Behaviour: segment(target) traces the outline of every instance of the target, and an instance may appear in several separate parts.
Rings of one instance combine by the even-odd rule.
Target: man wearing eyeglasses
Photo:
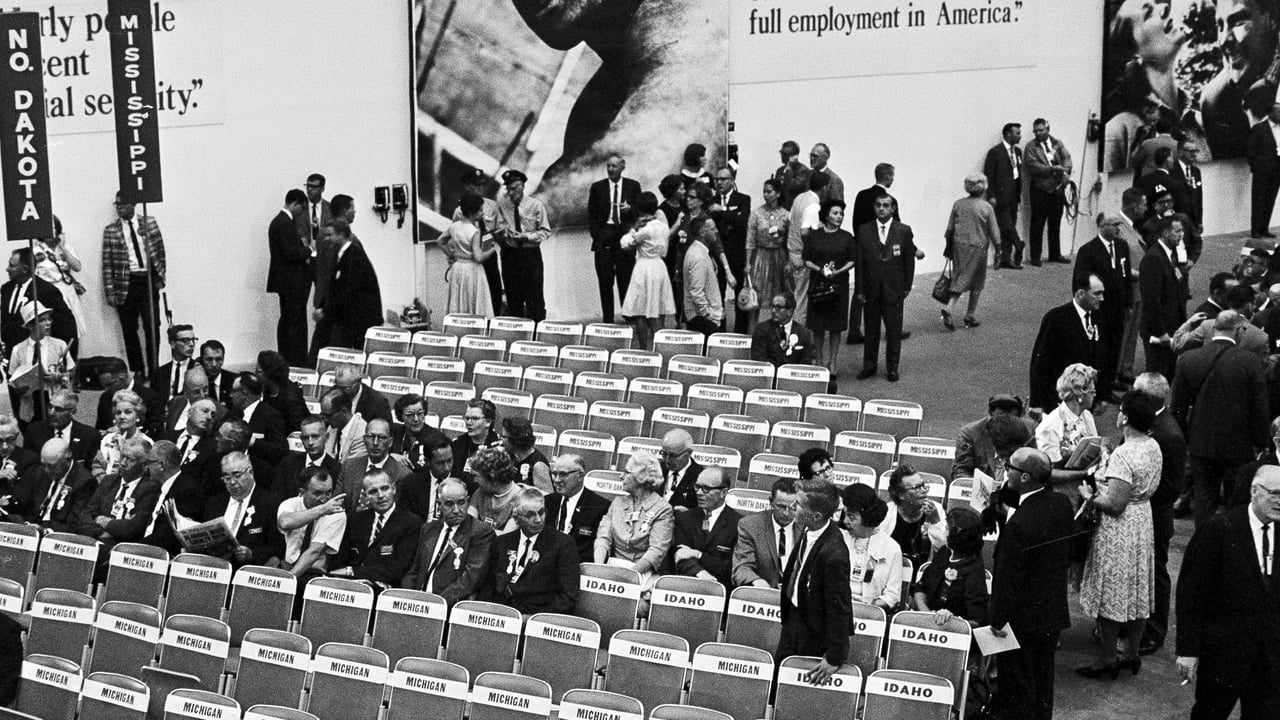
[[[209,500],[205,509],[204,521],[223,519],[237,544],[229,559],[234,567],[252,564],[279,568],[285,549],[284,539],[277,526],[278,501],[267,489],[256,483],[251,462],[247,454],[242,452],[231,452],[221,459],[221,479],[226,492]]]
[[[338,491],[347,493],[347,510],[363,507],[364,495],[361,491],[361,484],[368,474],[377,471],[385,472],[391,479],[392,483],[398,485],[401,480],[409,474],[408,469],[390,456],[391,438],[390,423],[381,419],[373,419],[366,424],[363,437],[367,455],[349,458],[343,462]]]
[[[129,367],[132,371],[146,373],[150,362],[154,362],[159,339],[158,335],[159,317],[158,294],[165,286],[166,258],[164,241],[156,220],[150,216],[135,215],[135,203],[125,200],[117,192],[114,205],[118,218],[103,229],[102,266],[103,284],[108,304],[116,308],[124,338]],[[146,356],[138,335],[140,322],[145,338]]]
[[[676,571],[683,575],[718,581],[728,590],[732,588],[733,551],[738,539],[738,524],[742,517],[740,513],[726,506],[725,501],[729,487],[721,468],[709,466],[700,473],[694,485],[698,508],[677,514],[675,522],[673,558]]]
[[[771,318],[758,323],[752,335],[751,359],[755,361],[767,361],[776,366],[784,364],[812,364],[814,340],[812,332],[794,318],[796,303],[794,296],[788,292],[782,292],[773,297],[770,306]]]
[[[539,612],[572,613],[578,599],[580,574],[579,557],[575,544],[568,536],[547,525],[547,515],[543,495],[535,488],[525,488],[514,499],[516,506],[513,513],[519,531],[498,536],[491,546],[489,580],[480,593],[480,598],[510,606],[526,616]]]
[[[194,355],[197,347],[198,339],[191,325],[180,324],[167,327],[167,338],[171,353],[171,361],[160,366],[150,377],[150,387],[168,403],[173,398],[178,396],[185,390],[186,372],[195,366]]]
[[[555,492],[547,496],[545,503],[548,523],[555,529],[571,537],[578,548],[579,562],[594,562],[594,543],[601,517],[609,510],[610,502],[595,492],[584,487],[585,469],[581,456],[573,454],[562,454],[552,460],[550,474],[551,482]]]

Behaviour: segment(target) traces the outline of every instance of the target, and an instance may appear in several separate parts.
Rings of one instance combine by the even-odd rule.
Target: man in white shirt
[[[167,402],[171,399],[178,396],[184,391],[187,371],[195,366],[194,356],[198,339],[191,325],[180,324],[170,326],[167,330],[167,338],[171,353],[171,361],[160,366],[151,377],[150,386]]]
[[[226,493],[209,501],[206,507],[204,521],[220,518],[225,522],[237,544],[230,559],[234,567],[250,564],[279,567],[284,551],[284,541],[277,524],[277,512],[279,501],[265,488],[255,482],[254,473],[249,457],[244,452],[232,451],[221,459],[221,477]]]
[[[809,231],[819,227],[820,194],[826,187],[830,178],[825,172],[810,172],[809,177],[808,191],[797,196],[792,203],[787,245],[789,260],[788,267],[792,275],[796,302],[795,315],[807,318],[809,271],[802,259],[804,238]]]
[[[571,453],[566,453],[553,458],[550,468],[551,484],[556,491],[546,497],[547,522],[556,529],[570,536],[576,544],[581,562],[592,562],[594,555],[594,542],[602,516],[608,511],[610,501],[584,486],[585,468],[581,457]]]
[[[663,496],[677,512],[696,507],[697,503],[694,485],[703,467],[692,459],[693,439],[687,431],[677,428],[669,431],[664,435],[659,453],[663,474],[666,481],[663,491]]]
[[[708,336],[719,331],[724,317],[724,307],[715,270],[715,263],[709,252],[709,247],[716,239],[718,232],[714,223],[710,218],[703,217],[694,219],[690,224],[690,232],[694,239],[688,246],[683,264],[684,290],[683,305],[688,329],[703,333]]]
[[[299,578],[323,574],[327,566],[329,556],[335,555],[340,548],[347,520],[343,504],[343,495],[334,496],[334,479],[322,467],[305,470],[302,486],[297,495],[282,501],[277,510],[278,525],[285,538],[284,568]]]
[[[333,389],[321,397],[321,414],[329,428],[326,443],[326,452],[341,462],[368,454],[364,440],[366,421],[357,413],[353,414],[351,402],[341,390]]]
[[[200,484],[194,474],[182,472],[180,452],[175,444],[167,440],[161,440],[154,444],[147,455],[146,468],[149,479],[159,485],[157,501],[148,518],[148,522],[143,531],[141,542],[168,550],[172,555],[183,551],[163,510],[164,503],[171,501],[176,511],[183,516],[194,519],[203,515],[205,501]]]

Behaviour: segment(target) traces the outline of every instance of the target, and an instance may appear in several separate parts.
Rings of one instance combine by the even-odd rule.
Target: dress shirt
[[[819,528],[815,530],[811,530],[806,533],[804,553],[797,560],[795,568],[795,576],[796,580],[793,582],[791,602],[794,607],[799,607],[799,594],[800,586],[798,581],[798,577],[801,572],[808,557],[830,523],[830,519]]]
[[[11,314],[18,315],[20,306],[26,301],[29,293],[28,291],[32,280],[29,278],[14,288],[13,293],[11,297],[9,311]]]
[[[389,455],[378,462],[369,459],[365,473],[376,471],[374,470],[383,470],[390,456]]]
[[[1276,551],[1275,547],[1276,539],[1276,524],[1267,522],[1257,516],[1251,505],[1247,514],[1255,552],[1255,556],[1264,577],[1269,576],[1273,563],[1273,557]],[[1263,528],[1269,526],[1268,535],[1268,549],[1269,555],[1264,555],[1263,551],[1262,536]]]
[[[561,505],[562,518],[557,529],[566,534],[570,534],[570,528],[576,507],[582,496],[582,489],[580,488],[578,492],[571,496],[566,496]]]
[[[261,399],[254,401],[247,406],[245,408],[242,413],[244,422],[246,423],[250,422],[253,415],[257,408],[261,404]]]
[[[180,472],[175,471],[173,474],[162,482],[157,502],[154,509],[149,523],[143,534],[143,538],[149,536],[154,532],[156,522],[159,516],[163,511],[164,503],[174,483],[179,476]]]
[[[346,527],[346,513],[336,513],[322,516],[305,525],[300,526],[288,531],[283,531],[286,545],[284,561],[290,565],[296,563],[308,548],[303,546],[303,542],[309,534],[308,546],[315,543],[322,543],[326,546],[325,555],[333,555],[338,552]],[[278,505],[277,522],[285,515],[304,511],[306,507],[301,496],[294,496],[283,501]],[[317,569],[324,569],[324,564],[320,563]]]
[[[877,223],[878,227],[880,245],[883,245],[887,243],[887,235],[890,225],[889,223]]]
[[[1020,169],[1020,161],[1014,151],[1016,147],[1006,141],[1001,141],[1005,148],[1005,153],[1010,159],[1013,171],[1012,174],[1014,179],[1016,180],[1020,179],[1021,174]]]

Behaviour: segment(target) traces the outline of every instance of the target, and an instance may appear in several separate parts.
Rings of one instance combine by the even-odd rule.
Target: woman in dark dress
[[[940,504],[928,498],[928,487],[924,478],[909,464],[901,463],[890,472],[888,492],[890,497],[889,508],[880,526],[880,531],[897,542],[901,548],[903,557],[916,568],[929,559],[935,544],[940,545],[942,540],[931,537],[930,530],[944,520],[945,514]]]
[[[289,364],[280,352],[265,350],[257,355],[257,369],[264,382],[263,402],[279,411],[285,420],[285,428],[287,433],[298,431],[302,420],[309,414],[301,387],[289,378]]]
[[[850,272],[854,266],[856,247],[854,237],[840,227],[844,218],[846,204],[837,200],[827,200],[821,204],[819,215],[822,227],[813,230],[805,237],[802,258],[810,273],[808,314],[804,324],[814,333],[819,362],[824,362],[835,381],[841,335],[848,327],[849,289]],[[824,354],[824,338],[827,348]]]
[[[985,567],[982,555],[983,541],[983,528],[979,512],[967,507],[957,506],[948,511],[946,518],[949,529],[946,546],[938,551],[913,588],[913,608],[919,611],[934,612],[939,626],[954,616],[964,620],[973,628],[988,625],[989,594],[987,589]]]
[[[529,419],[517,417],[510,417],[502,419],[502,436],[503,446],[510,456],[517,469],[520,484],[536,487],[546,495],[554,491],[550,478],[549,461],[543,453],[536,448],[535,436]]]

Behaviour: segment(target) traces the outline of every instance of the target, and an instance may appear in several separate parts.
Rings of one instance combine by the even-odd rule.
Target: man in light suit
[[[546,524],[547,515],[542,494],[531,486],[520,491],[512,502],[517,503],[513,513],[519,531],[500,535],[491,545],[489,578],[483,589],[482,598],[512,607],[525,615],[544,612],[568,614],[572,612],[578,599],[580,574],[578,551],[574,541],[564,534]]]
[[[468,499],[466,487],[461,481],[450,479],[442,484],[439,493],[440,518],[423,525],[416,554],[410,570],[402,580],[401,587],[429,592],[442,596],[451,608],[457,601],[471,598],[487,576],[490,556],[490,547],[495,537],[493,529],[467,513]]]
[[[223,519],[238,544],[229,559],[234,567],[246,565],[264,565],[270,567],[279,567],[284,555],[284,539],[278,528],[277,515],[279,500],[255,480],[252,464],[247,454],[240,452],[231,452],[221,459],[221,476],[225,489],[224,493],[209,500],[206,505],[203,521]]]
[[[357,413],[353,413],[350,401],[340,389],[332,389],[321,396],[321,414],[329,428],[326,443],[326,452],[343,464],[349,459],[368,455],[364,440],[366,421]]]
[[[625,251],[620,246],[620,239],[628,230],[622,219],[623,215],[636,201],[641,192],[641,186],[637,181],[622,176],[626,166],[625,159],[615,153],[606,160],[607,178],[591,184],[587,208],[589,233],[591,237],[604,323],[612,323],[614,319],[613,286],[616,278],[619,300],[624,301],[635,261],[634,253]]]
[[[364,476],[361,485],[364,509],[348,513],[347,523],[339,558],[343,565],[329,574],[365,581],[379,591],[398,586],[412,565],[423,520],[407,510],[397,506],[395,484],[386,472],[374,470]]]
[[[367,495],[361,492],[361,486],[368,474],[377,471],[386,473],[394,484],[398,487],[401,480],[409,474],[408,469],[399,462],[390,456],[391,437],[390,424],[383,419],[373,419],[366,424],[363,439],[367,452],[366,456],[350,457],[342,464],[339,492],[347,494],[346,507],[350,512],[362,506]]]
[[[553,458],[550,470],[551,482],[555,492],[547,496],[545,504],[547,520],[551,527],[569,536],[577,547],[580,562],[593,562],[595,540],[601,518],[609,509],[611,501],[584,487],[585,468],[581,457],[568,452]]]
[[[1158,238],[1145,253],[1139,266],[1139,272],[1143,319],[1141,329],[1141,335],[1146,352],[1146,371],[1162,373],[1168,378],[1173,376],[1175,358],[1172,349],[1172,336],[1186,319],[1185,298],[1182,289],[1180,271],[1173,261],[1176,246],[1183,241],[1183,222],[1176,217],[1159,218],[1157,226]]]
[[[988,200],[994,207],[1002,241],[998,268],[1022,269],[1023,243],[1017,231],[1017,214],[1022,192],[1022,153],[1018,145],[1021,140],[1021,126],[1017,123],[1006,123],[1002,129],[1002,141],[988,151],[984,164],[984,173],[988,180]]]
[[[1106,357],[1096,317],[1105,292],[1102,280],[1094,273],[1079,273],[1073,280],[1073,301],[1049,310],[1043,317],[1032,351],[1030,367],[1030,406],[1047,412],[1058,406],[1059,400],[1055,384],[1063,370],[1075,363],[1082,363],[1094,368],[1100,368],[1099,358]],[[1109,388],[1103,382],[1100,371],[1098,388]]]
[[[1051,135],[1048,121],[1038,117],[1033,123],[1034,140],[1028,144],[1024,152],[1025,168],[1030,179],[1029,197],[1031,208],[1029,259],[1033,266],[1041,266],[1041,243],[1047,226],[1047,239],[1048,261],[1066,264],[1071,262],[1061,255],[1060,238],[1060,224],[1065,205],[1065,197],[1062,193],[1063,186],[1069,181],[1072,170],[1072,161],[1069,151],[1059,139]]]
[[[732,589],[733,552],[737,543],[738,525],[743,516],[724,504],[729,487],[720,468],[710,467],[700,473],[695,488],[699,507],[676,515],[673,545],[674,566],[677,574],[719,581],[728,590]]]
[[[744,517],[739,521],[737,542],[734,549],[732,576],[734,586],[750,585],[765,588],[778,588],[791,551],[795,548],[798,529],[794,521],[795,481],[789,478],[781,478],[775,481],[771,489],[770,508]]]
[[[1271,218],[1280,184],[1280,157],[1278,153],[1275,133],[1280,126],[1280,102],[1276,102],[1268,109],[1266,119],[1250,127],[1245,142],[1245,152],[1252,175],[1251,194],[1251,238],[1276,238],[1269,230]]]
[[[693,440],[687,431],[677,428],[669,431],[664,435],[659,456],[665,481],[663,492],[663,496],[677,513],[697,506],[697,499],[694,486],[704,467],[692,459]]]
[[[314,273],[312,248],[297,230],[298,220],[305,218],[308,201],[303,191],[295,188],[286,193],[284,207],[272,219],[268,231],[270,259],[266,292],[279,294],[280,314],[276,330],[277,348],[292,366],[301,366],[307,363],[307,328],[306,305]]]
[[[885,332],[886,377],[891,382],[897,382],[899,377],[904,301],[913,286],[916,254],[911,227],[892,220],[897,201],[891,196],[885,195],[875,199],[876,220],[857,229],[855,239],[857,247],[856,274],[856,293],[864,304],[864,366],[857,376],[860,380],[875,376],[877,369],[882,321]]]
[[[813,364],[814,338],[810,330],[794,319],[796,301],[791,293],[783,291],[772,298],[769,306],[771,318],[758,323],[752,334],[751,357],[752,361],[768,361],[776,367],[785,364]]]
[[[157,223],[153,217],[135,215],[135,204],[117,193],[114,204],[118,218],[103,229],[102,266],[103,285],[108,304],[117,309],[125,344],[129,368],[135,372],[148,373],[151,363],[155,361],[159,338],[158,331],[160,317],[157,294],[165,287],[166,261],[164,241]],[[145,339],[145,350],[138,336],[140,322]]]

